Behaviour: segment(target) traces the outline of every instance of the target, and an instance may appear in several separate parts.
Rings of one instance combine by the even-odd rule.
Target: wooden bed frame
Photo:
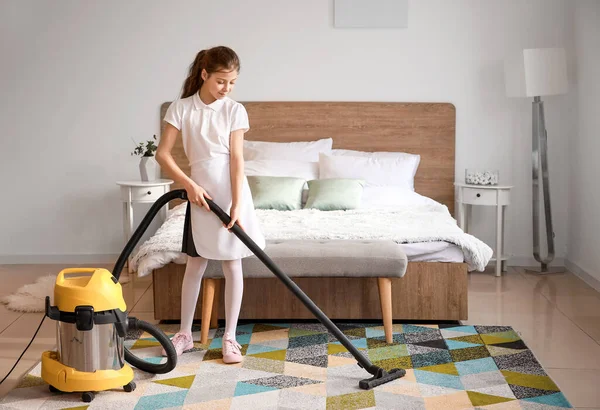
[[[250,130],[244,138],[251,140],[283,142],[316,140],[333,137],[333,148],[367,151],[399,151],[422,155],[415,179],[415,191],[446,205],[453,215],[454,208],[455,142],[455,107],[448,103],[324,102],[244,102],[250,118]],[[392,315],[394,320],[456,321],[467,319],[467,267],[466,263],[409,262],[405,277],[392,280]],[[323,278],[294,278],[296,282],[331,319],[381,319],[382,314],[376,278]],[[311,319],[313,315],[276,277],[245,280],[243,301],[239,319]],[[154,314],[156,320],[178,320],[180,316],[181,287],[186,266],[171,263],[153,272]],[[179,137],[172,154],[179,166],[189,175],[190,169]],[[224,306],[214,302],[211,320],[213,327],[218,317],[224,317]],[[215,300],[221,299],[224,286],[219,286],[220,279],[213,279],[210,285],[217,288]],[[207,296],[202,292],[194,317],[200,320],[202,299]],[[161,121],[171,102],[161,105]],[[173,189],[181,188],[175,183]],[[209,287],[202,284],[204,291]]]

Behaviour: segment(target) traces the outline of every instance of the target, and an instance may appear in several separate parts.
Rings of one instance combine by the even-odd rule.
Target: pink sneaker
[[[228,334],[224,336],[222,348],[223,362],[227,364],[240,363],[243,359],[240,349],[241,349],[241,345],[233,338]]]
[[[192,338],[190,334],[177,332],[171,340],[174,346],[178,356],[180,356],[183,352],[191,349],[194,347]],[[162,354],[164,356],[166,356],[166,353],[163,347]]]

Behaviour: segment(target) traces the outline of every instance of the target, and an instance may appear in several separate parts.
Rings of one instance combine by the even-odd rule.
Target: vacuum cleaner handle
[[[264,264],[295,294],[311,312],[338,340],[354,357],[357,361],[360,367],[370,373],[373,377],[359,381],[359,387],[362,389],[371,389],[377,386],[402,377],[406,374],[406,370],[395,368],[390,370],[389,372],[380,367],[375,365],[360,351],[355,347],[347,337],[294,282],[283,272],[278,267],[270,258],[245,232],[237,222],[230,229],[255,255]],[[210,208],[219,218],[226,225],[230,223],[231,219],[219,206],[209,199],[205,198]]]

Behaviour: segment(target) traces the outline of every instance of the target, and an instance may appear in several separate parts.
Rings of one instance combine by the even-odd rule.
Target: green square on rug
[[[388,370],[397,366],[408,370],[405,377],[369,390],[360,390],[358,382],[371,376],[359,366],[352,356],[321,323],[253,323],[238,326],[236,338],[242,346],[244,362],[228,366],[222,362],[221,349],[223,329],[212,329],[207,346],[196,342],[194,349],[180,356],[176,369],[165,375],[151,375],[135,370],[136,391],[129,393],[120,390],[99,392],[91,403],[83,403],[79,394],[52,394],[40,377],[41,365],[36,366],[22,381],[20,385],[0,400],[0,408],[113,409],[228,409],[232,408],[341,409],[381,408],[390,409],[466,409],[470,408],[545,409],[573,408],[515,331],[509,326],[478,326],[394,324],[393,343],[386,344],[382,325],[360,323],[337,323],[339,329],[375,364]],[[149,334],[129,334],[125,344],[134,354],[156,363],[165,359],[160,356],[160,346]],[[169,335],[174,335],[179,325],[159,325]],[[199,340],[199,328],[194,326],[194,340]]]

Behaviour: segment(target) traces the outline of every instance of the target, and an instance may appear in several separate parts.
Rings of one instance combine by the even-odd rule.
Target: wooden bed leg
[[[378,277],[378,287],[383,320],[386,343],[393,343],[393,334],[392,311],[392,279],[387,277]]]
[[[203,344],[207,344],[208,340],[208,335],[210,327],[210,323],[213,306],[215,290],[215,286],[216,279],[206,278],[204,281],[203,291],[202,306],[201,331],[201,337],[200,342]]]
[[[215,282],[213,304],[210,322],[210,328],[218,328],[218,321],[219,303],[220,291],[222,280],[218,279],[214,279]]]

